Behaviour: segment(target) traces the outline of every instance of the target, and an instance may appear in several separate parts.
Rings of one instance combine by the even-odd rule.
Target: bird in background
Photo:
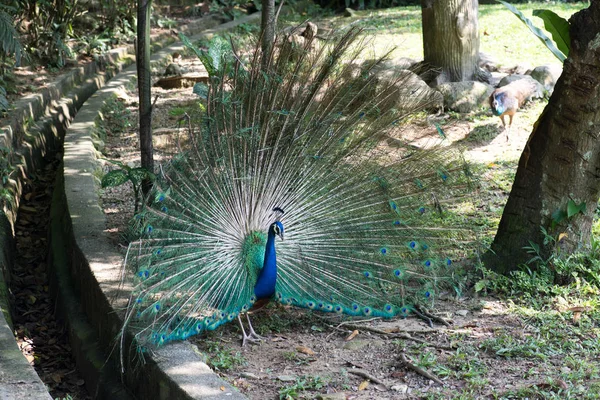
[[[495,89],[490,96],[489,101],[493,114],[500,117],[504,129],[506,133],[506,141],[508,141],[511,128],[514,116],[519,108],[533,96],[537,91],[537,87],[531,81],[524,79],[519,79],[499,88]],[[508,129],[506,126],[504,117],[508,114],[509,120]]]
[[[310,38],[300,58],[296,52],[292,58],[276,44],[269,54],[262,53],[259,47],[247,57],[220,43],[204,51],[195,49],[210,73],[209,84],[194,87],[206,109],[188,137],[179,139],[175,156],[160,167],[144,209],[133,218],[139,237],[129,245],[125,265],[132,288],[123,330],[131,329],[140,347],[155,346],[210,331],[237,318],[243,330],[243,342],[260,340],[249,322],[249,335],[244,331],[241,315],[268,301],[322,312],[384,318],[409,316],[416,305],[432,306],[443,285],[450,284],[458,262],[473,254],[474,232],[460,216],[444,218],[449,212],[471,206],[470,193],[473,177],[459,152],[447,146],[418,145],[401,137],[404,119],[434,100],[413,95],[398,110],[388,96],[394,93],[410,93],[401,77],[387,83],[387,88],[374,90],[379,77],[373,72],[384,58],[363,62],[367,45],[360,30],[352,28],[334,41],[314,46]],[[390,136],[399,138],[392,148],[386,141]],[[354,73],[360,61],[360,73]]]

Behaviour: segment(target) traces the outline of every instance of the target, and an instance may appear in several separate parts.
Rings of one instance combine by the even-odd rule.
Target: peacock
[[[248,319],[248,335],[240,317],[270,301],[316,311],[357,316],[406,317],[419,305],[431,306],[460,263],[473,254],[474,233],[456,211],[470,205],[474,177],[459,151],[432,136],[430,127],[402,138],[406,118],[433,100],[406,83],[406,74],[384,81],[379,72],[386,57],[367,57],[368,40],[362,31],[354,28],[325,43],[313,38],[292,53],[278,43],[290,43],[283,35],[265,54],[260,47],[246,55],[228,43],[212,44],[207,52],[195,49],[210,73],[209,83],[195,86],[203,111],[188,134],[175,140],[174,156],[160,166],[144,207],[133,219],[139,236],[129,245],[124,265],[133,286],[123,329],[132,329],[140,346],[157,346],[212,330],[237,319],[243,331],[243,345],[260,339]]]

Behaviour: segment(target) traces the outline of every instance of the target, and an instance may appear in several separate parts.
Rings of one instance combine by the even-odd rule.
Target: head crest
[[[273,210],[276,214],[276,221],[279,221],[280,219],[284,214],[285,213],[284,210],[279,207],[274,207]]]

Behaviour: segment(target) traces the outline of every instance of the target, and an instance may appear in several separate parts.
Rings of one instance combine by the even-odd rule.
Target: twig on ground
[[[451,326],[451,322],[443,318],[430,313],[426,310],[417,305],[415,308],[421,313],[425,316],[429,318],[429,319],[442,324],[446,326]]]
[[[344,327],[346,328],[372,332],[378,334],[393,338],[400,338],[413,341],[419,343],[423,344],[430,347],[438,348],[444,350],[454,350],[454,348],[450,346],[440,345],[434,344],[422,339],[413,337],[408,333],[409,331],[389,332],[379,329],[371,327],[353,324],[354,323],[345,323]],[[341,324],[336,327],[331,327],[338,331],[346,332],[346,330],[339,328]],[[428,333],[432,331],[410,331],[414,333]],[[325,338],[328,339],[334,333],[332,333]]]
[[[398,328],[396,332],[387,332],[380,329],[362,325],[360,325],[353,323],[347,323],[343,326],[351,330],[356,329],[375,333],[385,335],[392,335],[403,332],[408,334],[409,333],[423,333],[438,332],[434,329],[429,331],[417,330],[407,330]],[[339,328],[341,324],[336,327]]]
[[[427,323],[430,328],[433,328],[433,323],[431,319],[417,310],[413,310],[413,311],[417,317],[421,318],[422,319]]]
[[[444,350],[449,350],[451,351],[455,349],[454,347],[450,346],[443,345],[439,345],[425,341],[425,340],[413,337],[408,334],[408,333],[403,332],[401,333],[393,334],[393,337],[398,338],[409,340],[426,345],[427,346],[436,348]]]
[[[348,373],[362,377],[371,381],[377,384],[382,385],[387,388],[385,384],[380,380],[379,379],[374,377],[365,371],[364,370],[356,369],[350,369],[349,368]]]
[[[359,323],[377,321],[382,319],[380,317],[376,317],[374,318],[363,320],[344,321],[339,324],[338,327],[349,325],[355,325]]]
[[[407,367],[411,369],[421,375],[443,386],[444,385],[443,381],[442,381],[434,375],[427,371],[415,365],[409,361],[404,352],[401,352],[400,355],[401,360],[404,364]]]

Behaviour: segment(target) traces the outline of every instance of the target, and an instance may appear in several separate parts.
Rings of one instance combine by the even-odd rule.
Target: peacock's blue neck
[[[275,293],[275,289],[277,274],[276,254],[275,247],[275,233],[270,229],[268,234],[266,246],[263,266],[259,274],[254,290],[255,295],[258,299],[269,298]]]
[[[504,100],[504,95],[505,94],[501,93],[500,94],[496,94],[494,97],[494,103],[492,109],[493,113],[498,116],[499,116],[505,112],[505,107],[503,103],[505,99]]]

